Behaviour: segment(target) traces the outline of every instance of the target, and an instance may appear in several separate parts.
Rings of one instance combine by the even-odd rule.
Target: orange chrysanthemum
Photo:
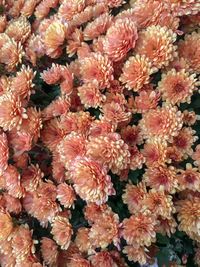
[[[123,202],[128,205],[128,210],[129,210],[131,214],[136,214],[140,211],[141,207],[142,201],[143,200],[146,193],[147,193],[145,184],[142,182],[137,185],[127,184],[126,187],[125,192],[122,196]]]
[[[148,168],[145,173],[144,176],[144,177],[146,184],[157,191],[164,191],[170,193],[175,193],[178,186],[178,184],[176,176],[176,171],[174,167],[172,166],[168,167],[165,165],[153,165],[153,166]]]
[[[102,120],[97,120],[93,121],[90,127],[90,134],[89,132],[90,137],[97,137],[101,135],[105,135],[109,133],[114,132],[114,127],[110,122]]]
[[[137,30],[137,29],[134,23],[129,19],[117,19],[114,24],[111,25],[107,32],[104,40],[103,41],[103,47],[104,51],[109,57],[112,61],[119,61],[125,57],[129,50],[135,47],[135,44],[138,37]]]
[[[75,15],[79,13],[84,10],[84,9],[86,5],[86,1],[84,0],[63,0],[58,10],[58,16],[68,21],[72,20],[74,16]]]
[[[142,264],[142,265],[147,263],[148,259],[150,258],[147,253],[148,253],[148,249],[144,247],[141,247],[135,244],[131,246],[129,245],[130,246],[125,246],[123,250],[123,254],[124,252],[127,256],[130,262],[131,261],[137,262],[141,264]]]
[[[92,53],[87,57],[83,58],[80,62],[80,70],[83,81],[87,83],[95,83],[100,87],[98,88],[103,89],[110,86],[110,81],[114,80],[113,79],[113,69],[111,61],[110,61],[106,55],[103,56],[102,54],[98,53]]]
[[[128,245],[134,245],[144,246],[142,245],[150,246],[152,242],[155,242],[156,236],[155,229],[156,221],[154,217],[149,215],[139,214],[135,216],[132,216],[129,218],[124,219],[122,223],[123,227],[122,232],[122,236],[126,241]]]
[[[71,178],[74,184],[74,187],[77,194],[83,199],[88,202],[94,202],[99,204],[103,203],[107,201],[109,195],[113,195],[115,192],[109,175],[107,175],[106,168],[101,166],[99,163],[93,160],[89,159],[85,157],[77,157],[75,161],[72,164],[69,169]]]
[[[56,242],[57,244],[61,246],[62,249],[67,250],[69,246],[73,232],[71,225],[68,219],[62,216],[56,216],[53,221],[52,224],[52,228],[51,232],[53,236],[53,238]]]
[[[100,252],[99,252],[91,256],[90,257],[90,261],[91,259],[92,266],[105,267],[118,267],[116,266],[122,267],[122,266],[126,267],[126,265],[118,265],[118,263],[117,261],[111,252],[106,251],[102,251]]]
[[[198,45],[198,44],[200,40],[200,33],[195,31],[191,34],[186,34],[184,40],[179,41],[178,45],[178,49],[179,57],[183,57],[186,62],[189,66],[190,71],[193,72],[200,73],[200,48]]]
[[[130,160],[130,154],[128,150],[128,145],[124,143],[119,134],[115,133],[110,133],[108,134],[103,136],[95,137],[91,138],[87,146],[87,155],[95,160],[96,160],[102,164],[107,165],[109,169],[110,169],[115,173],[116,173],[121,170],[126,169]]]
[[[175,49],[176,51],[176,46],[173,45],[176,39],[176,35],[172,30],[165,28],[167,27],[162,27],[158,25],[159,26],[151,26],[144,30],[139,33],[139,37],[135,49],[136,53],[141,54],[139,55],[144,55],[149,58],[152,63],[153,67],[160,68],[168,65],[170,61],[172,61],[176,54]]]
[[[65,183],[62,183],[58,185],[57,190],[57,198],[62,205],[66,208],[71,208],[69,207],[74,206],[74,202],[76,199],[76,198],[73,188]]]
[[[186,232],[187,235],[191,238],[199,242],[200,241],[200,237],[199,233],[200,229],[199,230],[200,220],[200,202],[198,197],[192,197],[189,199],[181,200],[177,202],[177,208],[179,224],[179,230],[182,231]]]
[[[158,105],[160,98],[160,93],[156,90],[145,90],[145,89],[140,91],[138,96],[135,97],[134,102],[134,108],[136,109],[137,113],[144,113],[151,109],[155,109]]]
[[[186,165],[186,169],[184,170],[180,170],[180,174],[178,176],[178,181],[180,190],[183,190],[188,189],[193,191],[197,191],[200,192],[200,174],[197,168],[193,168],[193,167],[191,164],[187,163]]]
[[[183,123],[182,118],[183,117],[180,111],[175,107],[174,107],[166,105],[161,108],[159,107],[154,110],[150,110],[146,113],[144,114],[142,120],[141,118],[140,124],[141,130],[145,138],[159,138],[167,140],[170,140],[172,137],[177,136],[181,128]]]
[[[170,195],[168,195],[161,191],[162,192],[156,192],[155,188],[154,190],[153,188],[152,190],[147,193],[149,194],[146,194],[142,204],[142,208],[141,211],[147,215],[152,214],[155,216],[161,216],[164,218],[171,218],[172,214],[176,211],[172,200],[172,196]]]
[[[103,204],[99,205],[95,203],[88,203],[85,208],[84,213],[86,220],[91,224],[98,220],[104,215],[101,214],[113,214],[113,213],[111,209],[107,204]]]
[[[158,225],[156,227],[156,232],[161,233],[163,235],[168,235],[166,236],[171,237],[171,234],[174,234],[176,232],[177,224],[176,220],[172,217],[170,218],[166,218],[158,217]]]
[[[82,227],[78,229],[76,236],[75,243],[82,254],[83,253],[88,253],[92,252],[92,245],[89,239],[89,233],[90,229],[88,228]]]
[[[168,102],[174,105],[174,104],[178,104],[186,102],[189,103],[191,102],[191,97],[195,91],[197,89],[196,84],[195,74],[190,75],[189,73],[184,70],[182,70],[178,72],[174,69],[173,69],[164,74],[162,74],[162,78],[160,82],[158,84],[158,89],[162,94],[162,98]]]
[[[126,87],[130,90],[136,91],[136,92],[141,89],[144,84],[148,84],[150,79],[150,75],[157,69],[153,68],[152,69],[151,63],[148,58],[144,55],[138,55],[138,54],[132,57],[131,57],[126,61],[122,70],[122,73],[120,77],[120,81],[125,84]]]
[[[136,146],[131,146],[129,147],[130,157],[130,164],[129,166],[131,170],[141,169],[144,163],[145,163],[145,159],[143,155],[139,150],[137,146],[135,145]]]
[[[0,241],[3,242],[1,241],[6,241],[11,233],[12,233],[13,229],[13,226],[12,219],[8,212],[7,212],[1,208],[0,213]]]
[[[197,115],[194,111],[184,110],[183,113],[183,121],[185,125],[190,126],[194,125],[197,120]]]

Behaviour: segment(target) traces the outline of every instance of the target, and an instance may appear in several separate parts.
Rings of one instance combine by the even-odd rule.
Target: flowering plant
[[[200,112],[199,80],[200,68],[200,0],[132,0],[128,1],[118,0],[0,0],[0,267],[37,267],[41,266],[60,267],[118,267],[135,266],[157,262],[159,266],[200,266],[200,146],[197,139],[200,134],[199,116]]]

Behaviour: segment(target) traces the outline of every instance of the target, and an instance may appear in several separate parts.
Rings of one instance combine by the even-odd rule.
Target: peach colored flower
[[[145,138],[154,138],[166,140],[170,140],[172,137],[177,136],[181,128],[183,123],[182,118],[183,117],[180,111],[174,106],[174,107],[167,105],[166,105],[162,107],[157,107],[156,109],[152,110],[150,110],[143,115],[143,117],[140,122],[141,131]]]
[[[59,184],[65,181],[66,177],[65,174],[66,170],[63,163],[61,162],[58,152],[53,152],[52,167],[52,173],[54,181],[55,181]]]
[[[51,266],[55,265],[57,264],[58,252],[58,248],[56,244],[53,240],[49,238],[43,237],[41,241],[41,250],[42,256],[43,258],[45,263]]]
[[[181,161],[183,157],[183,153],[177,148],[179,147],[173,146],[168,146],[166,150],[166,160],[168,163],[175,162],[179,162]]]
[[[200,167],[200,144],[198,144],[195,148],[195,150],[192,155],[192,159],[194,160],[194,164],[199,167]]]
[[[187,158],[188,155],[192,155],[193,152],[192,147],[196,140],[197,142],[198,138],[198,137],[194,135],[197,132],[190,127],[183,127],[180,131],[178,135],[174,137],[172,145],[174,145],[182,154],[184,156]]]
[[[141,247],[135,244],[131,246],[125,246],[123,250],[123,253],[126,254],[130,262],[131,261],[138,262],[140,264],[146,264],[149,258],[148,253],[149,252],[147,248],[141,246]]]
[[[174,0],[170,0],[170,1],[172,5],[172,9],[177,16],[180,16],[192,14],[197,14],[199,12],[200,4],[199,0],[180,0],[176,1]]]
[[[139,95],[135,97],[134,102],[134,107],[138,113],[144,113],[151,109],[155,109],[158,105],[160,98],[160,93],[156,90],[146,90],[144,89],[144,90],[140,90]]]
[[[112,170],[113,173],[117,173],[119,171],[127,168],[128,164],[130,161],[130,154],[128,150],[128,145],[124,143],[119,134],[115,133],[109,133],[106,135],[91,138],[87,146],[87,155],[97,161],[104,165],[108,166],[108,168]]]
[[[137,30],[136,26],[135,25],[131,20],[126,18],[127,19],[119,19],[115,21],[108,30],[106,34],[105,38],[103,42],[104,51],[112,61],[119,61],[125,57],[129,50],[135,47],[135,44],[138,37]]]
[[[61,204],[62,205],[66,208],[71,208],[69,207],[74,206],[74,202],[76,199],[76,198],[73,188],[65,183],[62,183],[58,185],[57,190],[57,198]]]
[[[200,202],[198,197],[192,197],[189,199],[180,200],[176,203],[176,207],[178,214],[178,221],[180,222],[178,227],[180,231],[184,231],[190,238],[199,242],[200,240],[199,231],[200,231],[199,227],[200,223]]]
[[[27,40],[31,33],[31,26],[29,22],[26,17],[22,16],[21,16],[18,18],[10,21],[6,28],[6,29],[5,33],[11,38],[12,38],[17,42],[19,42],[19,40],[22,44]]]
[[[69,171],[72,180],[74,184],[74,188],[77,194],[84,200],[88,202],[94,202],[98,204],[101,204],[107,201],[109,195],[115,194],[112,183],[111,184],[111,179],[109,175],[107,175],[106,168],[101,166],[98,162],[92,160],[85,157],[77,157],[70,166]]]
[[[84,40],[91,40],[95,38],[96,38],[102,34],[104,34],[111,25],[113,19],[112,16],[109,15],[109,13],[105,13],[101,15],[93,21],[87,24],[83,32],[84,36]]]
[[[70,261],[67,265],[69,267],[92,267],[89,261],[83,258],[79,255],[76,255],[72,257]]]
[[[2,174],[2,172],[6,169],[8,165],[9,153],[8,142],[7,137],[5,133],[1,133],[0,136],[0,152],[1,156],[0,161],[0,174]]]
[[[86,6],[86,1],[84,0],[63,0],[58,10],[58,16],[68,21],[72,20],[75,14],[82,12]]]
[[[25,2],[22,8],[21,13],[22,15],[26,17],[30,17],[34,13],[36,5],[40,3],[42,1],[38,0],[28,0],[30,1],[25,1]]]
[[[158,26],[150,26],[144,30],[139,33],[139,37],[135,48],[135,52],[141,55],[144,55],[149,58],[152,63],[153,67],[160,68],[169,64],[177,54],[175,51],[176,51],[176,46],[173,45],[176,39],[176,34],[171,30],[161,26],[157,25]]]
[[[7,22],[6,15],[1,15],[0,18],[0,33],[3,33],[4,32],[7,25]]]
[[[114,267],[121,266],[117,264],[113,257],[111,253],[107,251],[102,251],[100,252],[93,254],[95,255],[90,256],[90,261],[91,259],[92,266],[105,267]],[[125,267],[125,265],[123,266]]]
[[[117,214],[112,213],[110,214],[102,214],[102,216],[96,220],[94,222],[89,232],[89,239],[92,245],[92,247],[96,248],[100,247],[104,250],[110,243],[111,245],[112,241],[115,246],[119,247],[119,218]]]
[[[136,125],[130,126],[129,124],[126,128],[122,128],[121,133],[120,133],[122,138],[126,144],[128,144],[130,146],[137,145],[135,144],[139,145],[142,144],[143,140],[143,138],[142,138],[139,126],[134,126]]]
[[[149,167],[153,166],[155,164],[162,164],[166,161],[167,145],[167,144],[168,143],[157,140],[152,139],[143,145],[145,146],[141,152],[145,158],[145,164]]]
[[[12,252],[13,254],[16,258],[16,262],[18,263],[22,262],[30,255],[34,252],[34,246],[32,238],[32,233],[29,229],[28,225],[21,225],[17,227],[16,226],[12,239]]]
[[[35,10],[34,14],[38,20],[41,20],[45,18],[49,13],[51,8],[56,8],[57,4],[58,6],[59,0],[51,0],[53,1],[46,0],[42,0],[37,6]]]
[[[186,164],[186,169],[184,170],[180,170],[180,173],[177,178],[178,178],[178,181],[180,190],[183,190],[188,189],[193,191],[197,191],[200,192],[200,174],[197,168],[193,168],[193,166],[189,163]]]
[[[161,233],[163,235],[168,235],[166,236],[171,237],[171,234],[174,234],[176,232],[177,224],[176,220],[172,217],[170,218],[166,218],[158,217],[158,225],[156,227],[156,232]]]
[[[185,102],[190,103],[191,101],[191,97],[195,91],[196,89],[197,91],[196,83],[195,74],[190,75],[189,73],[184,70],[182,70],[178,72],[174,69],[171,69],[173,70],[167,72],[166,74],[162,74],[162,78],[160,82],[158,84],[158,89],[162,94],[162,98],[173,105],[176,104],[184,103]]]
[[[154,166],[148,168],[145,173],[144,175],[144,179],[148,187],[149,186],[157,191],[164,191],[170,193],[175,193],[177,188],[178,188],[177,176],[177,172],[175,168],[172,166],[167,167],[166,165],[152,165]]]
[[[80,60],[80,70],[82,78],[85,83],[90,83],[90,82],[95,83],[100,87],[98,88],[103,89],[110,86],[110,81],[114,80],[113,79],[113,69],[111,61],[110,61],[106,55],[103,56],[102,54],[98,53],[91,53],[90,56],[84,58]]]
[[[103,215],[104,214],[113,214],[112,210],[111,209],[107,204],[103,204],[99,205],[95,203],[87,203],[87,205],[85,207],[84,214],[86,219],[89,223],[90,224],[94,223],[95,221],[100,220],[100,219]]]
[[[136,214],[140,211],[141,207],[142,201],[143,200],[146,193],[147,193],[145,184],[142,182],[137,185],[138,186],[131,184],[127,184],[123,195],[122,194],[122,199],[124,203],[128,205],[128,209],[131,214]]]
[[[70,58],[71,57],[76,53],[81,46],[84,40],[84,38],[83,33],[81,29],[75,28],[75,30],[70,35],[68,39],[68,44],[66,50],[66,51]]]
[[[89,239],[89,233],[90,229],[85,227],[82,227],[78,229],[75,240],[75,244],[76,244],[81,253],[88,253],[92,252],[92,245]]]
[[[186,34],[184,40],[179,41],[178,45],[178,49],[179,57],[183,57],[186,62],[189,66],[190,71],[193,72],[199,73],[200,71],[200,48],[197,44],[199,43],[200,37],[200,33],[195,31],[190,34]]]
[[[19,156],[23,154],[24,152],[29,151],[31,150],[32,144],[32,136],[28,133],[23,131],[18,131],[12,130],[8,135],[9,144],[10,144],[14,151],[14,155],[17,156]]]
[[[143,155],[139,150],[137,146],[135,145],[136,146],[131,146],[129,147],[130,157],[130,164],[129,166],[131,170],[141,169],[144,163],[145,163],[145,159]]]
[[[123,220],[122,225],[123,229],[122,230],[122,236],[126,241],[128,245],[133,245],[144,246],[142,245],[150,246],[152,242],[155,242],[156,236],[155,229],[156,221],[154,217],[150,215],[138,214],[139,215],[132,216]]]
[[[42,57],[45,53],[45,47],[43,42],[42,41],[40,36],[33,33],[30,37],[26,42],[25,47],[25,55],[26,59],[32,63],[34,67],[35,66],[36,66],[37,59]]]
[[[20,200],[6,193],[4,193],[2,197],[3,205],[7,212],[8,211],[10,213],[19,214],[22,210],[22,206]]]
[[[141,211],[147,216],[152,214],[155,216],[161,216],[164,218],[171,218],[173,212],[174,214],[176,210],[175,208],[172,200],[172,196],[164,193],[163,191],[157,192],[156,193],[156,189],[152,189],[146,194],[143,200]]]
[[[87,83],[79,87],[78,88],[78,95],[80,98],[81,102],[84,106],[86,108],[91,108],[89,107],[98,108],[101,104],[101,103],[105,101],[106,97],[102,94],[101,93],[99,89],[97,84],[93,83]]]
[[[44,175],[41,170],[40,171],[39,165],[33,165],[33,164],[24,169],[23,168],[21,180],[22,185],[26,190],[27,191],[31,192],[37,190],[37,188],[42,181],[42,179]]]
[[[13,232],[14,228],[12,221],[12,219],[9,213],[7,212],[2,208],[0,210],[0,240],[1,242],[7,240],[11,233]]]
[[[123,67],[121,76],[119,78],[122,83],[124,83],[127,88],[136,92],[140,90],[144,84],[148,84],[150,79],[150,75],[154,72],[156,71],[156,69],[152,67],[151,63],[148,58],[144,55],[140,55],[136,54],[135,56],[128,58]]]
[[[87,140],[82,136],[74,132],[69,133],[71,134],[66,135],[58,145],[58,147],[57,147],[61,162],[63,162],[66,168],[67,169],[68,169],[75,159],[79,156],[84,156],[86,153],[86,148]]]
[[[102,120],[96,120],[94,121],[93,121],[90,127],[90,129],[89,136],[92,137],[97,137],[101,135],[106,135],[108,133],[114,132],[115,128],[114,127],[110,122]]]
[[[183,122],[185,125],[190,126],[194,125],[197,119],[197,116],[195,112],[194,111],[184,110],[183,113]]]

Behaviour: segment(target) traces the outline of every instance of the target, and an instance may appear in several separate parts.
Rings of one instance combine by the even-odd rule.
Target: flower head
[[[62,183],[58,185],[57,190],[57,198],[59,201],[65,208],[69,208],[74,205],[74,202],[76,198],[73,188],[65,183]]]

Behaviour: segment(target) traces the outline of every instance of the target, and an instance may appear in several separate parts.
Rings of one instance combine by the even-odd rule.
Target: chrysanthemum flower
[[[179,147],[173,146],[168,146],[166,150],[166,160],[168,163],[175,162],[180,162],[183,158],[183,153],[177,148]]]
[[[85,138],[82,136],[76,133],[72,132],[63,138],[61,142],[60,142],[58,146],[58,150],[60,157],[61,161],[65,164],[66,169],[68,169],[71,163],[79,156],[84,156],[86,153],[86,146],[87,142]]]
[[[57,244],[61,246],[62,249],[67,250],[69,246],[73,232],[71,224],[70,224],[68,219],[62,216],[56,216],[53,221],[52,224],[52,228],[51,232],[53,236],[53,238],[56,242]]]
[[[7,193],[4,193],[1,200],[0,199],[0,203],[2,199],[3,203],[3,206],[6,210],[7,211],[10,213],[19,214],[22,210],[22,206],[20,200],[12,196]]]
[[[29,151],[31,150],[32,144],[32,137],[28,132],[16,131],[11,131],[8,135],[9,144],[10,144],[14,151],[14,155],[17,156],[19,156],[23,154],[24,152]]]
[[[139,150],[137,146],[136,145],[134,146],[129,146],[130,158],[130,164],[129,166],[131,170],[141,169],[144,163],[145,163],[145,159],[143,155]]]
[[[178,181],[180,190],[183,190],[188,189],[193,191],[197,191],[200,192],[200,174],[197,168],[193,168],[193,167],[191,164],[187,163],[186,165],[186,169],[184,170],[180,170],[180,173],[177,178],[178,178]]]
[[[22,16],[29,17],[32,15],[33,15],[36,5],[40,3],[42,1],[38,0],[28,0],[30,1],[25,1],[25,2],[21,10],[21,12]]]
[[[31,33],[31,26],[29,22],[26,18],[27,17],[22,16],[14,20],[11,20],[7,26],[6,29],[5,33],[11,38],[13,38],[16,42],[20,42],[19,41],[23,44],[28,38]]]
[[[113,17],[108,14],[110,13],[105,13],[101,15],[93,21],[87,24],[87,25],[84,30],[83,35],[84,33],[84,39],[87,40],[91,40],[95,38],[96,38],[102,34],[104,34],[111,25],[113,19],[111,18]]]
[[[23,170],[21,180],[22,185],[26,190],[31,192],[36,190],[39,185],[42,181],[42,179],[44,175],[38,165],[33,165],[33,164],[24,169]]]
[[[144,246],[142,245],[150,246],[152,242],[155,242],[156,238],[155,228],[156,222],[155,218],[154,217],[150,215],[139,214],[135,216],[132,216],[129,218],[124,219],[122,223],[123,227],[122,232],[122,236],[126,241],[128,245],[133,245]]]
[[[92,252],[92,245],[89,239],[89,233],[90,229],[85,227],[82,227],[78,229],[76,236],[75,243],[79,249],[81,253],[88,253]]]
[[[170,218],[166,218],[158,217],[158,225],[156,227],[156,232],[161,233],[163,235],[168,235],[166,236],[171,237],[171,234],[174,234],[176,231],[177,224],[176,220],[172,217]]]
[[[173,69],[164,74],[162,74],[162,78],[160,82],[158,84],[158,88],[162,95],[163,100],[165,100],[170,103],[174,105],[174,104],[178,104],[186,102],[189,103],[191,102],[191,97],[195,91],[197,89],[196,84],[195,74],[190,75],[189,73],[184,70],[182,70],[178,72],[174,69]]]
[[[49,13],[51,8],[56,8],[56,7],[59,2],[59,0],[51,0],[53,1],[45,0],[41,0],[43,1],[38,1],[40,2],[37,6],[35,10],[34,14],[38,20],[41,20],[45,18]]]
[[[160,94],[157,90],[151,89],[153,90],[145,90],[145,89],[140,91],[138,96],[135,97],[134,102],[134,108],[136,109],[137,113],[144,113],[151,109],[155,109],[158,105],[158,103],[160,99]],[[144,88],[143,86],[142,90]]]
[[[200,167],[200,144],[196,146],[195,149],[195,150],[192,155],[192,159],[194,160],[194,164],[199,167]]]
[[[198,44],[200,40],[200,33],[195,31],[191,34],[186,34],[184,40],[179,41],[178,45],[178,49],[179,57],[183,57],[186,62],[189,66],[190,71],[193,72],[199,73],[200,71],[200,48],[198,45]]]
[[[119,78],[121,82],[125,84],[126,87],[130,90],[136,91],[136,92],[141,89],[144,84],[148,84],[150,79],[150,75],[157,69],[153,68],[152,69],[151,63],[148,58],[144,55],[138,55],[138,54],[134,56],[129,58],[125,63],[122,70],[122,74]]]
[[[99,252],[91,256],[90,257],[89,259],[91,260],[92,266],[105,267],[117,267],[117,266],[121,267],[121,265],[118,265],[116,261],[115,261],[113,256],[110,252],[106,251],[103,251]],[[124,267],[126,266],[124,265],[123,265]]]
[[[3,33],[4,32],[7,25],[7,22],[6,15],[1,15],[0,18],[0,33]]]
[[[102,54],[98,53],[93,53],[88,57],[83,58],[80,62],[80,70],[83,81],[87,83],[93,82],[97,83],[100,89],[103,89],[110,86],[110,81],[114,80],[113,79],[113,69],[111,61],[110,61],[106,55],[103,56]]]
[[[94,108],[98,108],[98,106],[100,106],[102,102],[104,102],[106,98],[100,91],[97,84],[93,83],[86,83],[79,87],[78,88],[78,95],[80,98],[81,102],[85,107],[86,108],[90,108],[90,107]]]
[[[102,164],[107,165],[109,169],[110,169],[115,173],[116,173],[121,170],[126,169],[130,160],[130,154],[128,150],[128,145],[124,143],[119,134],[115,133],[109,133],[109,134],[102,136],[91,138],[90,141],[87,146],[87,155]]]
[[[18,226],[13,235],[12,240],[12,249],[13,254],[16,258],[16,262],[23,262],[33,251],[34,253],[34,246],[32,238],[32,233],[29,229],[28,225],[22,225]]]
[[[64,24],[59,20],[54,20],[56,21],[52,22],[45,32],[44,41],[45,46],[47,55],[53,58],[57,58],[61,53],[62,51],[60,47],[63,43],[65,39],[66,33],[66,28]]]
[[[172,5],[171,7],[174,12],[177,16],[180,16],[192,14],[196,14],[198,13],[200,8],[200,4],[199,0],[179,0],[177,1],[173,0],[169,0],[169,1]]]
[[[59,152],[53,152],[52,167],[52,171],[53,179],[59,184],[65,181],[66,177],[65,175],[66,171],[64,164],[64,163],[61,162],[60,157],[58,153]]]
[[[81,29],[75,28],[73,32],[72,32],[68,38],[67,43],[68,43],[67,46],[66,51],[69,56],[70,57],[71,57],[77,52],[84,40],[83,33]]]
[[[143,140],[141,134],[139,126],[135,126],[135,125],[132,126],[128,125],[127,127],[122,129],[121,132],[121,136],[124,141],[124,142],[130,146],[137,145],[135,144],[139,145],[141,144]]]
[[[86,6],[86,1],[84,0],[63,0],[58,10],[58,16],[68,21],[72,20],[74,15],[83,11]]]
[[[99,205],[95,203],[88,203],[85,208],[84,213],[86,219],[89,223],[90,224],[94,223],[96,221],[100,220],[100,219],[103,215],[104,214],[110,214],[112,215],[113,213],[111,209],[107,204],[103,204]]]
[[[140,211],[141,207],[142,201],[143,200],[146,193],[147,193],[145,184],[142,182],[137,185],[128,184],[126,185],[125,192],[122,196],[123,202],[128,205],[128,209],[131,214],[136,214]]]
[[[149,58],[152,63],[153,67],[160,68],[168,65],[170,61],[172,61],[176,54],[175,49],[176,51],[176,46],[173,45],[176,39],[176,35],[172,30],[165,28],[167,27],[162,27],[158,25],[159,26],[151,26],[140,32],[136,47],[135,48],[136,53],[141,54],[139,55],[144,55]]]
[[[153,165],[153,166],[148,168],[145,173],[144,176],[144,177],[146,184],[157,191],[164,191],[170,193],[175,193],[178,186],[177,179],[176,177],[177,173],[174,167],[172,166],[168,167],[165,165]]]
[[[5,64],[8,71],[13,71],[18,64],[21,63],[22,59],[22,57],[24,54],[22,46],[20,42],[16,42],[13,38],[7,37],[9,36],[4,33],[2,33],[0,37],[0,61],[3,64]],[[2,45],[1,41],[2,41],[1,39],[4,39],[4,43]]]
[[[135,244],[131,246],[129,245],[130,246],[125,246],[123,250],[123,253],[126,254],[130,262],[131,261],[138,262],[138,263],[144,265],[142,264],[146,264],[149,258],[148,254],[146,253],[148,253],[148,249],[144,247],[141,247]]]
[[[57,198],[62,205],[66,208],[71,208],[69,207],[74,206],[74,202],[76,199],[76,198],[73,188],[65,183],[62,183],[58,185],[57,190]]]
[[[193,152],[192,147],[194,143],[194,142],[198,140],[198,137],[194,135],[197,132],[190,127],[185,127],[181,129],[178,135],[173,138],[173,142],[172,145],[174,145],[182,154],[184,156],[187,158],[188,155],[192,155]]]
[[[129,50],[135,47],[135,44],[138,37],[136,25],[130,20],[128,19],[118,19],[108,30],[106,34],[105,38],[103,42],[104,51],[112,61],[119,61],[125,57]]]
[[[32,63],[34,67],[35,65],[36,67],[36,62],[38,58],[42,57],[45,53],[45,46],[41,39],[42,38],[38,35],[32,34],[28,40],[26,41],[25,52],[26,59]]]
[[[7,212],[1,208],[0,211],[0,240],[1,242],[7,240],[7,239],[12,232],[13,230],[13,226],[12,219],[8,212]]]
[[[167,143],[160,140],[150,139],[146,144],[145,142],[144,147],[142,151],[141,151],[143,155],[145,158],[145,164],[149,167],[154,165],[155,164],[162,164],[166,161]]]
[[[171,218],[173,212],[174,213],[176,211],[172,200],[172,196],[170,195],[168,195],[163,192],[156,192],[155,188],[154,190],[153,188],[152,190],[147,193],[149,194],[146,194],[142,204],[141,211],[147,215],[147,216],[152,214],[155,216],[161,216],[164,218]]]
[[[8,165],[9,152],[8,143],[7,137],[5,133],[1,133],[0,136],[0,152],[1,156],[0,161],[0,174],[2,174],[3,170],[4,172]]]
[[[186,232],[186,233],[190,238],[199,242],[200,241],[200,237],[199,233],[200,229],[199,230],[200,220],[200,202],[198,197],[193,197],[190,199],[181,200],[176,203],[177,205],[178,219],[180,223],[179,224],[179,230],[182,231]]]
[[[115,246],[119,246],[119,218],[117,214],[112,213],[110,214],[102,214],[99,219],[95,220],[89,232],[89,239],[92,245],[95,248],[102,247],[100,248],[105,249],[108,245],[112,243],[112,241]]]
[[[183,123],[188,126],[190,126],[194,125],[197,119],[197,115],[194,111],[184,110],[183,113]]]
[[[153,110],[149,110],[148,112],[144,114],[142,120],[141,118],[140,124],[141,130],[145,138],[153,138],[153,137],[158,139],[160,138],[164,140],[170,140],[172,137],[177,136],[181,128],[183,123],[182,118],[183,117],[180,111],[174,106],[174,107],[166,105],[162,107],[157,107],[157,108]]]
[[[89,159],[85,157],[77,157],[76,159],[71,165],[69,169],[70,175],[73,182],[76,193],[84,200],[88,202],[94,202],[98,204],[101,204],[107,201],[109,195],[113,195],[115,192],[113,188],[113,187],[110,176],[107,175],[106,168],[101,166],[99,163],[93,160]]]
[[[68,264],[66,265],[69,267],[92,267],[89,261],[83,258],[79,255],[77,255],[73,257],[72,256]]]
[[[109,133],[114,132],[115,128],[114,127],[110,122],[102,120],[96,120],[94,121],[93,121],[90,127],[90,131],[89,133],[90,137],[97,137],[101,135],[105,135]]]

